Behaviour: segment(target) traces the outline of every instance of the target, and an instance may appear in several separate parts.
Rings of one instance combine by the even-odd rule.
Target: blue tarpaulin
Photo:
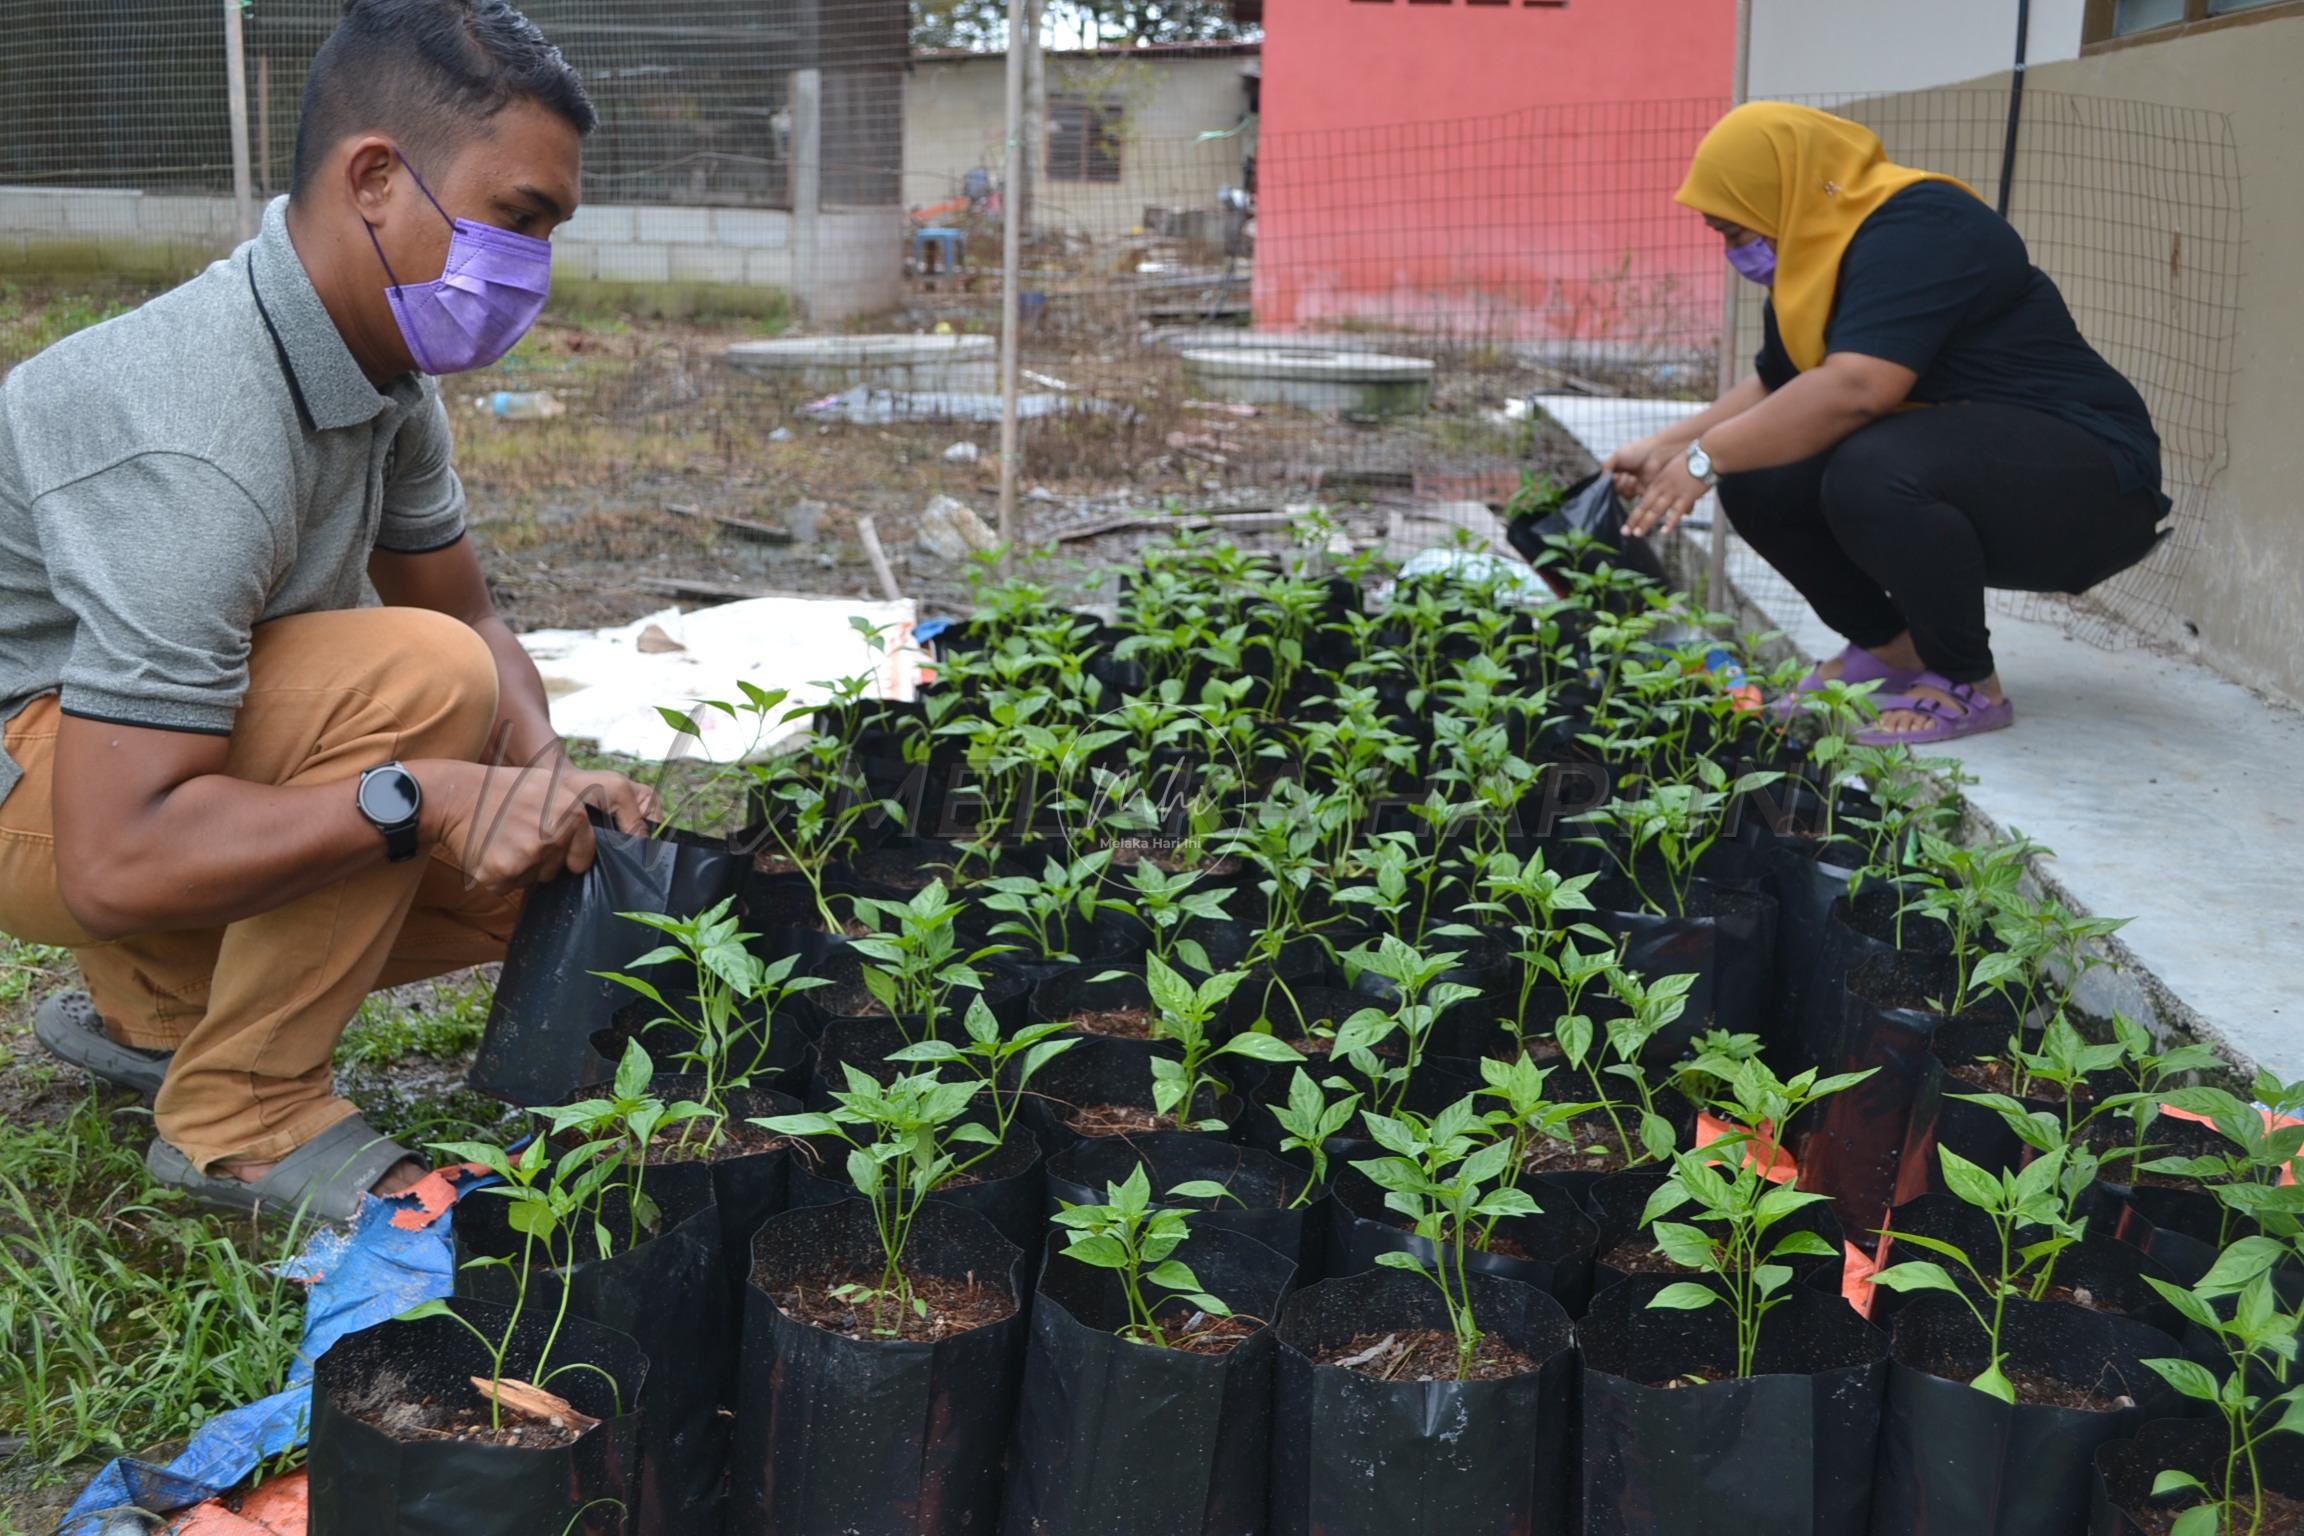
[[[449,1212],[427,1221],[418,1200],[367,1198],[350,1232],[323,1227],[285,1272],[309,1285],[304,1337],[285,1389],[256,1403],[220,1414],[197,1430],[181,1454],[164,1467],[126,1457],[111,1462],[93,1479],[65,1517],[57,1536],[119,1536],[147,1529],[131,1510],[162,1516],[197,1504],[241,1483],[256,1467],[304,1443],[310,1418],[310,1384],[315,1360],[340,1338],[398,1316],[425,1300],[451,1295],[454,1279]]]

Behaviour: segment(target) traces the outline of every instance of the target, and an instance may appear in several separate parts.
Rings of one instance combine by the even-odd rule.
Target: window
[[[2085,0],[2083,44],[2089,49],[2163,40],[2222,27],[2272,19],[2304,17],[2304,0]]]
[[[2185,19],[2186,0],[2118,0],[2115,11],[2114,29],[2117,35],[2125,35],[2181,22]]]
[[[1121,154],[1124,107],[1083,101],[1057,99],[1050,102],[1047,142],[1047,174],[1051,180],[1117,183],[1121,178]]]

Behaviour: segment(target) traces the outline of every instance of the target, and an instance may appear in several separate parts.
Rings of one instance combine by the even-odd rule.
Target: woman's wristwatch
[[[1698,440],[1690,442],[1685,461],[1689,474],[1707,489],[1715,487],[1719,478],[1709,455]]]

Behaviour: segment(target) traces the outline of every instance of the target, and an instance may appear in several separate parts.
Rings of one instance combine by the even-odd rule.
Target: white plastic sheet
[[[831,681],[870,674],[877,697],[910,700],[918,687],[924,658],[913,640],[915,603],[840,598],[774,597],[740,601],[685,613],[670,608],[609,630],[541,630],[521,637],[545,681],[554,728],[565,737],[593,740],[604,750],[650,761],[693,755],[724,762],[767,753],[799,731],[747,713],[735,719],[697,704],[705,700],[742,701],[739,680],[768,691],[787,690],[793,704],[822,702],[831,696]],[[699,725],[700,737],[685,737],[662,719],[658,705],[683,711]],[[859,617],[879,632],[885,650],[875,650],[850,622]],[[642,649],[641,636],[655,628],[678,649]]]

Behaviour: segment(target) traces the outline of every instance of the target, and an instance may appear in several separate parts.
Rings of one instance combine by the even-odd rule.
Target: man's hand
[[[563,769],[564,776],[574,783],[578,795],[587,803],[609,813],[618,830],[633,835],[645,835],[662,816],[661,800],[655,790],[613,770],[581,770],[568,767]]]
[[[1613,479],[1618,494],[1628,500],[1635,500],[1641,496],[1654,478],[1681,451],[1679,445],[1666,441],[1658,435],[1625,444],[1612,453],[1602,467]]]
[[[1638,503],[1626,520],[1625,533],[1637,537],[1646,537],[1652,530],[1671,533],[1707,492],[1707,487],[1689,472],[1684,457],[1674,456],[1655,470],[1648,481]]]
[[[619,829],[640,834],[658,809],[653,792],[614,772],[575,770],[557,755],[533,766],[491,768],[465,762],[434,760],[406,764],[424,789],[421,833],[427,843],[439,843],[474,885],[496,896],[590,868],[597,852],[588,806],[609,812]]]

